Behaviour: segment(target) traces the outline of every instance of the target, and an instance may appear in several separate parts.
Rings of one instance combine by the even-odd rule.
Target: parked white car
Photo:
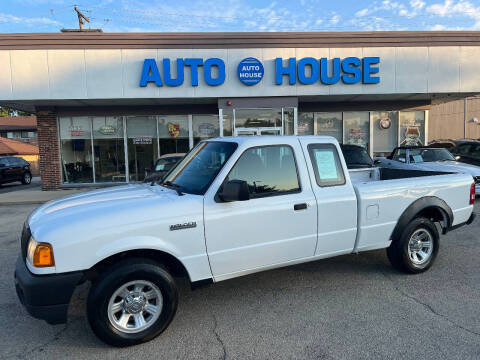
[[[470,175],[423,172],[422,177],[403,178],[394,170],[381,173],[379,179],[352,183],[338,142],[333,137],[263,137],[219,138],[202,141],[182,159],[160,184],[139,184],[115,187],[74,195],[47,203],[35,210],[26,220],[21,239],[22,252],[16,264],[15,279],[18,296],[31,315],[53,324],[66,322],[68,305],[75,287],[86,280],[92,282],[87,301],[87,316],[92,329],[99,338],[113,346],[127,346],[151,340],[165,330],[173,318],[178,305],[178,293],[173,276],[186,276],[194,287],[269,269],[346,254],[384,248],[393,266],[406,273],[422,273],[433,264],[439,249],[439,227],[445,232],[473,221],[474,186]],[[417,172],[402,171],[403,176],[418,176]]]
[[[476,194],[480,195],[480,167],[462,162],[458,162],[454,156],[445,148],[423,147],[397,147],[388,158],[375,158],[375,163],[380,167],[398,169],[411,169],[433,171],[459,172],[469,174],[474,178]]]

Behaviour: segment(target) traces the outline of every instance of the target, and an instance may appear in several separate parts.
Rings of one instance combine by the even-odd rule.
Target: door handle
[[[294,210],[296,211],[300,210],[304,210],[307,209],[307,205],[306,203],[303,203],[299,204],[295,204],[294,206]]]

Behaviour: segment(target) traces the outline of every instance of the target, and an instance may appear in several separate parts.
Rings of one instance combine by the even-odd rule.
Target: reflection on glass
[[[95,182],[126,182],[125,171],[124,135],[123,126],[123,120],[119,117],[93,117],[93,132],[95,171]]]
[[[231,109],[223,109],[223,136],[232,136],[233,132],[233,110]]]
[[[282,127],[281,116],[281,109],[235,109],[235,124],[236,128],[259,127]]]
[[[343,142],[342,125],[342,112],[334,112],[330,113],[326,112],[315,112],[316,131],[316,135],[320,135],[331,136],[337,139],[341,143]]]
[[[292,108],[285,108],[283,109],[284,119],[284,135],[294,135],[294,109]]]
[[[192,119],[193,123],[193,128],[194,146],[200,141],[204,139],[215,137],[219,137],[219,120],[218,115],[193,115]]]
[[[156,116],[135,116],[127,118],[127,140],[129,168],[129,173],[130,181],[143,181],[147,174],[153,167],[154,163],[158,157],[157,150],[157,139]]]
[[[389,153],[397,146],[398,142],[398,112],[394,111],[389,112],[371,112],[372,125],[373,131],[373,150],[374,154],[384,154]]]
[[[91,148],[91,119],[87,117],[63,117],[59,119],[61,146],[61,155],[63,179],[63,183],[89,183],[93,182],[93,170]]]
[[[425,140],[425,111],[401,111],[399,115],[400,131],[400,145],[405,146],[420,146],[424,144]]]
[[[362,146],[368,150],[369,138],[369,112],[343,112],[344,126],[344,143]]]
[[[158,127],[159,139],[160,155],[176,153],[185,153],[189,151],[189,140],[188,119],[187,115],[167,115],[167,116],[158,116]]]
[[[227,181],[234,180],[242,180],[247,182],[251,197],[262,197],[274,195],[281,193],[299,191],[300,189],[297,175],[296,166],[292,150],[289,146],[269,146],[255,148],[245,151],[232,169],[227,178]]]
[[[297,133],[299,135],[313,135],[314,133],[314,125],[313,127],[314,119],[314,114],[310,112],[303,112],[298,114],[298,118]]]

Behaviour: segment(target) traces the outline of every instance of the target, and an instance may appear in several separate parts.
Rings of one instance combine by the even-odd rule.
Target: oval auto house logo
[[[250,57],[244,59],[239,63],[238,68],[238,77],[241,82],[249,86],[254,85],[258,83],[262,80],[264,73],[264,69],[262,64],[259,60],[255,58]]]

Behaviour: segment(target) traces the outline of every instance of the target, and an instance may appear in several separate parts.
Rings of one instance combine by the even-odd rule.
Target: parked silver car
[[[385,168],[406,169],[413,169],[431,171],[444,171],[460,173],[469,173],[474,179],[476,187],[476,194],[480,196],[480,167],[456,161],[456,158],[446,148],[422,147],[396,147],[388,157],[377,157],[374,159],[377,166]]]

